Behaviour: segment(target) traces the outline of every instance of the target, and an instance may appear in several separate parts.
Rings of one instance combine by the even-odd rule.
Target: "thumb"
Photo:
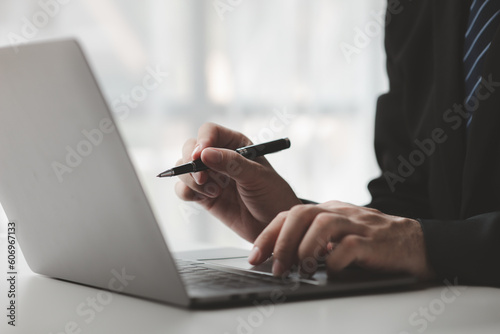
[[[205,148],[201,154],[201,158],[204,164],[212,170],[225,175],[233,179],[239,183],[244,183],[256,180],[263,169],[262,165],[254,161],[245,158],[235,151],[221,148]]]

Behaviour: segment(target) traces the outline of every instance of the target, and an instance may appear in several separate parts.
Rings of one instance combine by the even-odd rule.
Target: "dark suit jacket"
[[[467,114],[463,112],[464,101],[463,46],[470,1],[458,0],[401,0],[401,12],[392,16],[386,27],[387,68],[391,89],[378,100],[376,117],[375,148],[382,175],[368,184],[373,199],[370,206],[390,214],[418,218],[423,228],[428,257],[432,266],[441,279],[457,279],[459,283],[500,286],[500,28],[496,34],[484,64],[483,73],[484,81],[476,99],[479,103],[468,129],[465,124]]]

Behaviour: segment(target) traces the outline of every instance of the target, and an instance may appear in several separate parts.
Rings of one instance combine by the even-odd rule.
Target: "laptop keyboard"
[[[240,274],[214,269],[208,268],[197,262],[181,260],[176,260],[179,273],[186,286],[188,289],[201,288],[206,288],[218,290],[239,289],[252,288],[266,286],[276,287],[290,285],[291,281],[264,275],[254,275],[250,273]]]

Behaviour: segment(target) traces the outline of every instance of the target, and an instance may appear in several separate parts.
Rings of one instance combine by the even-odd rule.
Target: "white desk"
[[[500,289],[471,287],[458,287],[456,293],[450,288],[442,294],[444,287],[434,287],[416,291],[400,292],[384,294],[344,297],[319,300],[292,302],[276,305],[270,314],[265,315],[254,306],[214,310],[191,311],[122,295],[114,294],[110,304],[97,306],[103,307],[88,324],[89,316],[83,317],[76,314],[78,305],[97,295],[99,290],[40,276],[32,273],[21,259],[18,289],[17,327],[7,326],[5,313],[7,284],[3,270],[0,288],[1,323],[0,333],[40,333],[47,334],[71,333],[64,328],[75,321],[83,333],[121,333],[191,333],[195,334],[272,333],[381,333],[385,334],[418,333],[468,333],[500,333]],[[428,308],[429,321],[419,313]],[[412,324],[409,319],[416,312]]]

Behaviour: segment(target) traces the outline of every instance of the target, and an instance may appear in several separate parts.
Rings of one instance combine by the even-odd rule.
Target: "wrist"
[[[412,219],[408,219],[409,223],[411,226],[410,232],[410,236],[412,247],[412,252],[414,256],[410,257],[412,260],[410,264],[410,273],[414,275],[423,281],[428,281],[432,280],[436,278],[436,274],[432,268],[429,261],[426,248],[423,230],[420,224],[417,220]]]

